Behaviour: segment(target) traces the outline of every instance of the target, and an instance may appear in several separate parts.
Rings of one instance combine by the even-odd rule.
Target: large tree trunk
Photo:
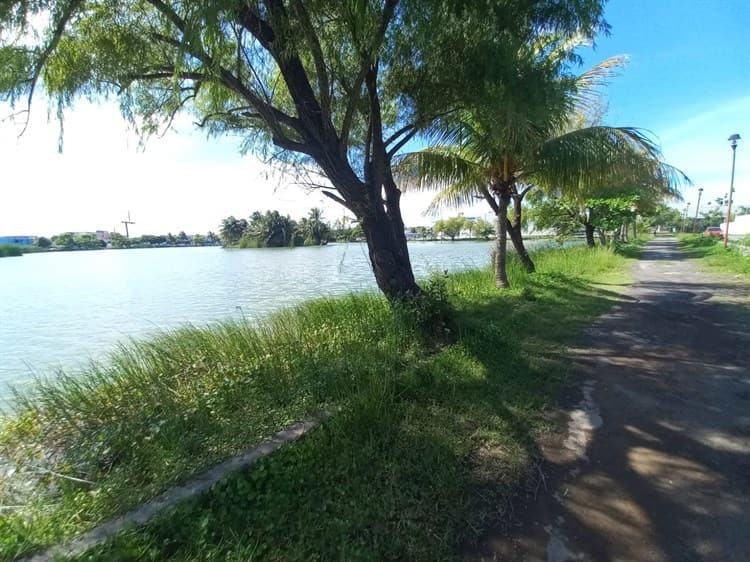
[[[585,224],[585,228],[586,242],[589,247],[595,247],[595,242],[594,235],[595,229],[593,224],[587,222]]]
[[[378,288],[391,300],[419,294],[420,289],[415,280],[410,262],[407,244],[403,232],[398,236],[387,216],[383,217],[366,216],[361,220],[362,228],[367,241],[369,255]]]
[[[496,241],[495,272],[495,277],[496,287],[501,288],[505,288],[509,287],[507,275],[507,226],[508,222],[507,217],[507,211],[508,201],[506,196],[501,195],[499,198],[499,205],[498,212],[496,216],[496,228],[497,232]]]
[[[514,212],[513,221],[508,223],[507,228],[515,250],[523,266],[527,272],[532,273],[535,271],[535,266],[528,253],[524,244],[522,230],[521,226],[522,222],[522,202],[523,194],[521,195],[516,195],[513,199]]]

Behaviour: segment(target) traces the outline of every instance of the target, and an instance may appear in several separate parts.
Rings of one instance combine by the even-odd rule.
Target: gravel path
[[[648,244],[634,270],[635,281],[619,306],[593,324],[573,354],[582,385],[567,416],[567,432],[541,446],[547,461],[546,491],[527,507],[520,523],[513,531],[488,537],[472,560],[587,561],[687,562],[692,561],[750,561],[750,286],[730,276],[720,277],[699,271],[695,264],[681,255],[674,239],[657,239]]]

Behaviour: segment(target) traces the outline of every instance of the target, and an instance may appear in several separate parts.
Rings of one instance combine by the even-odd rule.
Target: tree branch
[[[82,4],[82,0],[73,0],[65,7],[53,33],[52,37],[36,63],[30,81],[29,92],[27,98],[27,105],[26,120],[19,136],[24,134],[29,125],[31,105],[36,86],[44,66],[61,39],[67,24],[73,16],[77,8]]]
[[[417,134],[418,130],[415,128],[407,134],[393,147],[386,153],[389,159],[393,157],[399,150]],[[385,144],[387,145],[387,141]]]
[[[301,24],[311,50],[316,70],[317,80],[321,98],[321,105],[323,112],[323,119],[325,123],[330,119],[331,111],[331,104],[329,79],[322,50],[321,45],[312,25],[309,15],[301,0],[293,0],[292,4],[299,17]]]
[[[486,186],[483,186],[480,190],[480,192],[484,198],[488,203],[492,209],[496,216],[500,211],[499,205]]]
[[[339,197],[333,193],[329,191],[321,190],[321,193],[338,203],[347,208],[349,208],[349,206],[345,200]]]

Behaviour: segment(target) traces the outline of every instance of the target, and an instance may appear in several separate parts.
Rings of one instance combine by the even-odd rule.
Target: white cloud
[[[705,202],[724,195],[729,191],[732,159],[732,152],[727,139],[731,133],[740,133],[744,138],[740,142],[736,152],[735,189],[735,200],[740,204],[750,204],[750,96],[727,100],[714,106],[703,108],[692,115],[660,132],[659,136],[666,160],[684,171],[693,181],[695,186],[684,190],[685,199],[695,205],[697,197],[697,188],[704,188],[702,201]]]
[[[78,103],[65,117],[63,154],[57,152],[58,123],[48,119],[46,108],[41,102],[34,105],[29,127],[21,138],[17,137],[20,126],[7,121],[0,123],[0,163],[2,170],[0,187],[3,203],[0,207],[0,234],[29,234],[48,235],[60,232],[116,228],[123,231],[122,221],[129,210],[136,224],[131,229],[132,234],[176,232],[182,230],[191,233],[216,230],[221,219],[229,215],[246,216],[256,210],[276,209],[295,218],[304,217],[312,206],[324,207],[324,217],[331,221],[343,215],[344,209],[316,191],[306,191],[290,179],[273,173],[268,166],[252,155],[240,156],[238,138],[207,139],[185,118],[178,123],[177,130],[149,140],[144,149],[140,148],[137,136],[128,127],[113,104]],[[421,215],[430,199],[422,194],[408,194],[403,198],[406,224],[425,224],[434,220]],[[10,111],[0,107],[0,115]]]

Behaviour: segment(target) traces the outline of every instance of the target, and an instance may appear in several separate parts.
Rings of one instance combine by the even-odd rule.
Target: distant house
[[[33,245],[35,241],[35,237],[31,236],[0,236],[0,244],[4,244],[25,245],[23,246]]]

